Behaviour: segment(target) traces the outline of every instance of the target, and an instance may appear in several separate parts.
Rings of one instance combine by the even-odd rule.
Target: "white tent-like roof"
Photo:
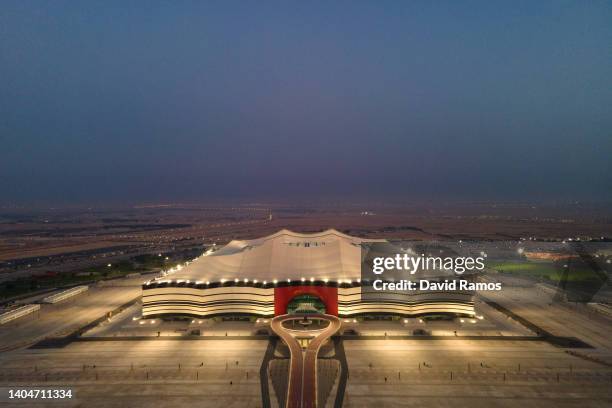
[[[385,240],[364,239],[347,235],[333,229],[311,234],[297,233],[285,229],[269,236],[251,240],[234,240],[217,251],[203,255],[169,277],[172,281],[180,280],[220,282],[238,279],[263,282],[306,279],[338,281],[359,279],[361,272],[361,244],[368,242],[385,242]]]

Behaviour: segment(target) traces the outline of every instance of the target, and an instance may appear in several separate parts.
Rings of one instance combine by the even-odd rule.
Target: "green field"
[[[556,264],[552,262],[506,261],[494,262],[489,262],[487,266],[491,269],[497,270],[498,272],[523,276],[554,282],[559,282],[562,278],[563,273],[565,272],[564,263]],[[574,265],[570,263],[567,269],[567,275],[566,280],[576,282],[584,281],[599,280],[596,274],[584,264],[580,264]]]

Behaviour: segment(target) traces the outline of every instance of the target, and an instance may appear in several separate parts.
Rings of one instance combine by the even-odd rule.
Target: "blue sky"
[[[304,197],[487,199],[551,199],[612,200],[612,3],[603,1],[299,2],[238,1],[220,2],[125,2],[2,1],[0,11],[0,203],[82,203],[202,200],[231,198],[300,199]]]

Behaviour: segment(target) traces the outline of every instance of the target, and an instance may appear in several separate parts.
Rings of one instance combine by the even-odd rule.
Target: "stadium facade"
[[[361,249],[363,245],[386,241],[353,237],[334,230],[310,234],[297,233],[287,230],[282,230],[272,235],[254,240],[235,240],[216,251],[210,251],[172,273],[144,283],[142,295],[144,317],[183,316],[209,317],[223,315],[249,315],[269,317],[285,314],[291,302],[298,297],[308,297],[320,300],[325,313],[343,317],[380,314],[408,316],[443,313],[470,316],[474,315],[473,292],[399,292],[371,299],[367,297],[362,298],[361,265]]]

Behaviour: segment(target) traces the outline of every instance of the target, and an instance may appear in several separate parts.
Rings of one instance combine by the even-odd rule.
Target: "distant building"
[[[571,254],[563,252],[539,251],[525,251],[524,255],[527,259],[537,261],[552,261],[565,260],[573,258],[577,258],[579,256],[576,254]]]

